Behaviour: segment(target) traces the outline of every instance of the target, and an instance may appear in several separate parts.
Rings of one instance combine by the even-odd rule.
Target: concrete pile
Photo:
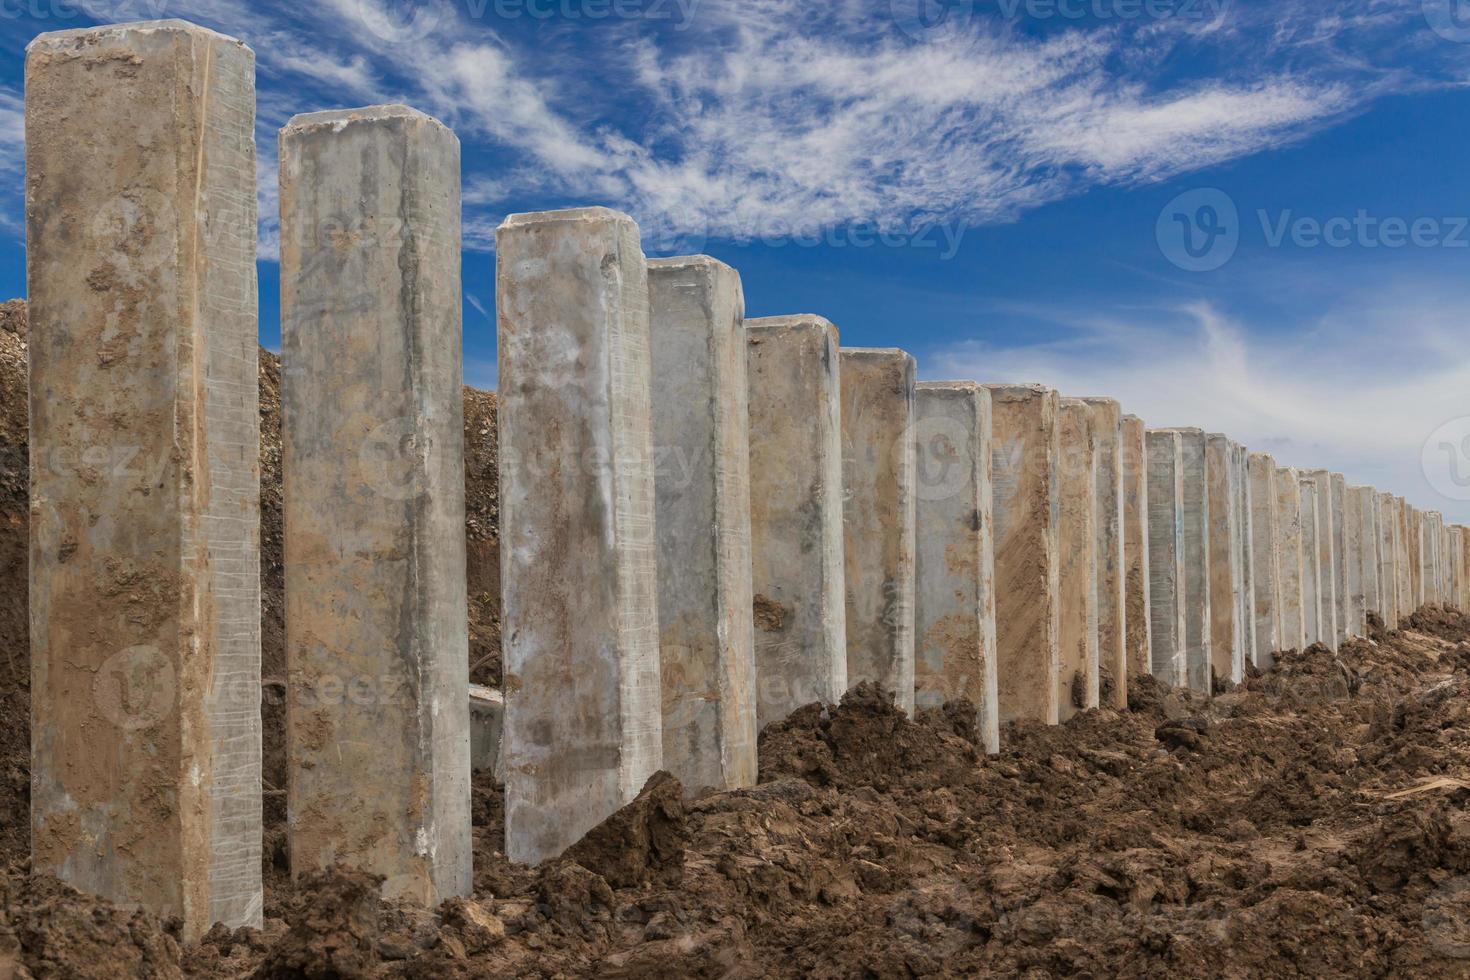
[[[406,106],[379,106],[297,116],[280,133],[290,848],[294,874],[339,863],[381,875],[385,894],[431,904],[471,891],[469,781],[472,754],[504,775],[506,854],[528,864],[557,856],[668,768],[692,791],[754,784],[759,728],[868,682],[909,712],[966,700],[986,749],[998,752],[1003,721],[1056,723],[1093,708],[1126,709],[1130,680],[1143,675],[1208,694],[1270,664],[1275,652],[1363,636],[1374,613],[1391,629],[1425,602],[1470,606],[1470,531],[1332,472],[1296,470],[1200,428],[1150,428],[1110,398],[1069,398],[1041,385],[918,382],[916,361],[902,350],[842,348],[835,325],[811,313],[746,320],[739,273],[708,256],[647,259],[633,218],[602,207],[508,216],[496,234],[504,691],[468,685],[461,387],[459,142],[444,125]],[[239,42],[170,20],[41,36],[27,58],[27,207],[31,312],[33,849],[35,867],[113,900],[180,916],[190,939],[216,923],[261,924],[259,577],[253,55]],[[143,480],[95,464],[98,448],[139,450],[154,463]]]

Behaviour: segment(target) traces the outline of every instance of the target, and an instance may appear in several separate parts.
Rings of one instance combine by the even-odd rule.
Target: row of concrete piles
[[[908,712],[966,698],[990,752],[1010,719],[1056,723],[1091,707],[1126,708],[1129,677],[1145,674],[1206,693],[1283,650],[1363,633],[1371,610],[1391,625],[1426,601],[1468,603],[1467,530],[1335,474],[1297,471],[1200,429],[1151,429],[1107,398],[1071,399],[1043,387],[916,381],[915,361],[901,350],[842,349],[836,326],[813,314],[746,320],[739,274],[707,256],[646,260],[634,221],[608,209],[512,215],[497,231],[506,853],[526,863],[557,855],[667,767],[689,787],[741,788],[756,781],[758,728],[871,681]],[[29,47],[26,82],[28,259],[31,314],[33,865],[107,898],[181,916],[191,938],[211,925],[261,922],[260,634],[253,54],[238,42],[176,20],[43,35]],[[449,129],[405,106],[297,116],[280,134],[289,842],[293,874],[340,863],[381,874],[385,894],[431,903],[470,891],[469,736],[461,382],[459,145]]]

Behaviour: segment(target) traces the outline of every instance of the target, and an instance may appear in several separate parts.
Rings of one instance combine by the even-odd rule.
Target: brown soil
[[[1349,644],[1336,656],[1321,648],[1280,655],[1277,666],[1208,701],[1132,678],[1129,711],[1088,710],[1062,726],[1010,725],[999,757],[980,754],[972,707],[960,701],[907,720],[880,691],[862,686],[837,706],[809,706],[762,733],[759,786],[681,801],[677,783],[662,774],[562,858],[532,870],[510,865],[498,851],[503,827],[499,787],[479,777],[474,787],[475,896],[426,911],[378,900],[369,876],[333,870],[290,887],[274,820],[264,931],[216,929],[194,947],[179,944],[177,923],[116,909],[27,870],[24,360],[19,333],[0,329],[0,599],[0,859],[0,977],[553,977],[1146,976],[1470,976],[1470,617],[1449,609],[1424,608],[1400,631]],[[468,538],[486,545],[471,576],[490,592],[495,521],[493,396],[467,393]],[[280,668],[278,491],[265,487],[266,677]],[[479,619],[478,677],[494,679],[494,618]],[[265,420],[265,483],[279,477],[274,420]],[[274,360],[263,357],[263,414],[274,412]],[[279,754],[267,768],[280,787]]]

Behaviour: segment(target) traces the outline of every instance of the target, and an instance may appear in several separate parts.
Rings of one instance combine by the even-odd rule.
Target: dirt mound
[[[0,977],[71,978],[78,980],[115,980],[121,976],[160,980],[183,977],[182,958],[172,923],[167,926],[142,913],[126,912],[86,896],[52,878],[33,876],[9,876],[0,878]]]

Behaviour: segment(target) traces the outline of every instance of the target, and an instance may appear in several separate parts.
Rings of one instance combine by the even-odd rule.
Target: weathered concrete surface
[[[1409,569],[1409,591],[1410,603],[1409,610],[1411,614],[1426,603],[1425,581],[1423,571],[1424,535],[1424,513],[1418,509],[1406,504],[1405,508],[1407,531],[1407,557]]]
[[[691,793],[703,788],[724,790],[752,786],[756,780],[756,685],[752,602],[747,360],[742,285],[737,271],[705,255],[653,260],[648,263],[652,360],[652,421],[654,446],[659,602],[663,764]]]
[[[503,619],[505,683],[506,856],[530,865],[555,856],[636,795],[662,762],[648,286],[638,227],[628,216],[602,207],[509,216],[497,231],[497,284]]]
[[[1381,607],[1380,612],[1387,629],[1398,629],[1400,609],[1396,554],[1397,526],[1396,506],[1392,494],[1378,492],[1375,496],[1377,508],[1378,557]]]
[[[800,315],[746,320],[749,381],[753,579],[756,652],[758,729],[785,718],[795,709],[811,702],[836,703],[848,687],[844,592],[840,377],[837,328],[818,316]]]
[[[848,686],[870,681],[894,695],[896,705],[912,715],[914,707],[914,630],[915,468],[914,409],[916,366],[913,357],[897,349],[843,349],[840,353],[844,487],[844,545]]]
[[[1145,422],[1139,417],[1128,415],[1122,419],[1122,460],[1123,536],[1122,549],[1124,569],[1125,629],[1127,673],[1134,676],[1151,673],[1151,612],[1149,568],[1148,463]]]
[[[918,383],[915,408],[916,480],[916,620],[915,701],[918,708],[936,708],[963,697],[976,707],[976,726],[989,753],[999,752],[999,725],[996,645],[992,493],[991,486],[992,423],[990,390],[970,382]]]
[[[1241,521],[1241,534],[1238,539],[1241,550],[1241,630],[1246,664],[1260,664],[1260,652],[1255,645],[1255,561],[1251,551],[1251,540],[1255,534],[1255,511],[1251,506],[1254,495],[1251,491],[1251,452],[1237,441],[1235,447],[1235,474],[1239,489],[1239,501],[1235,511]]]
[[[1242,444],[1232,443],[1233,482],[1235,487],[1234,511],[1238,532],[1235,536],[1237,557],[1238,635],[1241,649],[1239,655],[1241,675],[1243,679],[1245,666],[1257,664],[1259,657],[1255,641],[1255,571],[1252,556],[1252,545],[1254,516],[1252,506],[1253,497],[1249,473],[1248,451]]]
[[[254,95],[254,55],[237,41],[177,20],[44,34],[29,45],[26,66],[26,208],[30,313],[30,580],[32,868],[113,901],[181,918],[184,938],[194,940],[213,924],[261,926],[260,645]]]
[[[1351,485],[1346,492],[1346,510],[1347,530],[1345,536],[1349,588],[1348,601],[1349,634],[1355,636],[1367,636],[1367,613],[1378,609],[1375,510],[1372,488]]]
[[[1440,560],[1442,517],[1438,512],[1430,511],[1423,514],[1421,554],[1421,573],[1424,584],[1424,603],[1439,603],[1443,599],[1440,577]]]
[[[1410,541],[1410,508],[1404,498],[1395,496],[1393,500],[1395,515],[1395,561],[1399,600],[1399,619],[1401,623],[1418,608],[1414,593],[1414,579],[1411,566],[1413,554]]]
[[[1330,513],[1332,524],[1332,546],[1333,588],[1332,597],[1334,616],[1333,649],[1337,648],[1349,635],[1349,616],[1350,594],[1355,576],[1347,559],[1347,541],[1346,536],[1347,522],[1346,480],[1343,474],[1333,473],[1329,475],[1330,501]]]
[[[1127,686],[1128,668],[1126,628],[1127,615],[1123,537],[1124,528],[1123,421],[1121,406],[1116,400],[1104,398],[1083,398],[1091,412],[1096,445],[1096,468],[1097,589],[1099,669],[1110,677],[1111,706],[1120,710],[1127,707]]]
[[[1293,468],[1281,468],[1276,471],[1276,516],[1278,532],[1280,635],[1277,647],[1279,651],[1302,650],[1306,646],[1307,612],[1305,585],[1306,562],[1304,516],[1300,472]]]
[[[1211,659],[1210,669],[1212,682],[1240,682],[1244,667],[1240,596],[1241,581],[1240,556],[1239,474],[1237,469],[1233,444],[1224,434],[1206,434],[1206,476],[1208,483],[1209,524],[1208,529]]]
[[[1183,436],[1176,430],[1147,431],[1147,497],[1149,549],[1147,554],[1150,591],[1152,660],[1151,671],[1159,681],[1175,686],[1185,686],[1188,682],[1185,648],[1185,595],[1186,587],[1183,501],[1184,493]]]
[[[1179,428],[1182,446],[1185,598],[1185,654],[1188,687],[1204,694],[1210,692],[1210,674],[1213,661],[1212,644],[1212,614],[1210,588],[1210,545],[1209,522],[1210,509],[1205,432],[1194,428]]]
[[[1451,594],[1450,601],[1453,606],[1461,610],[1465,609],[1466,578],[1464,529],[1458,525],[1447,525],[1449,545],[1450,581]]]
[[[1318,615],[1316,633],[1309,638],[1335,650],[1338,645],[1337,565],[1336,552],[1337,527],[1341,522],[1333,501],[1332,483],[1334,475],[1324,470],[1316,470],[1308,474],[1315,487],[1316,524],[1315,542],[1318,553],[1317,565]]]
[[[1458,578],[1458,608],[1462,611],[1470,611],[1470,528],[1458,525],[1455,529],[1457,536],[1457,542],[1456,546]]]
[[[472,771],[487,771],[493,773],[497,779],[503,779],[503,772],[501,751],[504,713],[504,697],[501,691],[479,685],[469,684],[469,709],[470,727],[469,732],[471,765]]]
[[[1098,577],[1097,532],[1097,441],[1090,406],[1080,399],[1061,399],[1058,427],[1059,451],[1059,500],[1060,670],[1058,680],[1059,720],[1065,721],[1080,711],[1100,705],[1097,581]]]
[[[1437,514],[1436,528],[1438,536],[1436,558],[1436,564],[1438,575],[1439,601],[1443,603],[1449,603],[1451,595],[1451,590],[1449,574],[1449,539],[1447,525],[1442,514]]]
[[[281,244],[286,643],[288,674],[288,828],[294,876],[339,863],[384,876],[383,893],[432,906],[472,890],[469,826],[468,663],[462,407],[459,143],[438,121],[403,105],[298,115],[281,131]],[[504,635],[512,638],[522,621],[513,602]]]
[[[1321,558],[1321,542],[1325,521],[1321,513],[1325,506],[1320,495],[1320,484],[1314,475],[1308,474],[1302,478],[1301,508],[1302,512],[1303,598],[1305,640],[1308,645],[1329,642],[1327,629],[1328,615],[1324,596],[1327,591],[1323,587],[1324,575],[1330,576],[1330,561],[1325,572]]]
[[[990,385],[993,426],[992,481],[994,520],[997,652],[997,673],[1001,722],[1025,719],[1056,725],[1059,717],[1058,680],[1060,669],[1059,545],[1058,440],[1059,395],[1053,390],[1038,386]]]
[[[1250,454],[1248,458],[1248,482],[1251,490],[1250,511],[1252,521],[1250,537],[1250,559],[1253,577],[1255,666],[1265,670],[1273,665],[1275,652],[1282,648],[1280,562],[1281,542],[1278,515],[1277,470],[1274,459],[1266,454]]]

